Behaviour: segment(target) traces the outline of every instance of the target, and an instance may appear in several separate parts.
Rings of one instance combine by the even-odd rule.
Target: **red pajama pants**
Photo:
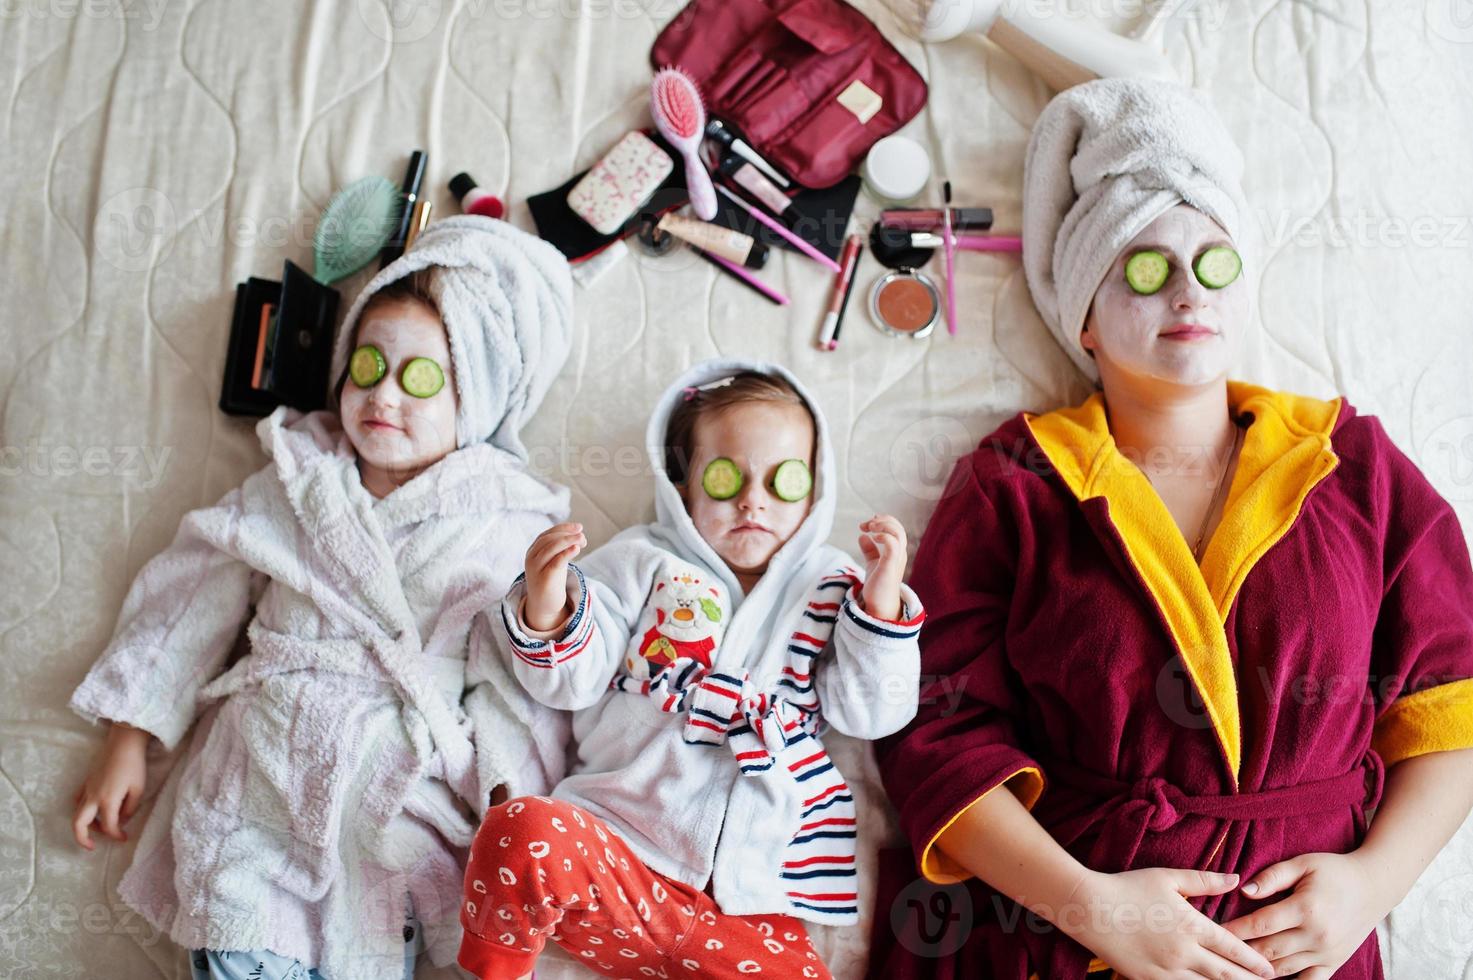
[[[489,809],[472,847],[461,913],[465,934],[459,955],[460,964],[480,977],[511,980],[529,973],[547,940],[552,940],[590,969],[611,977],[700,978],[704,980],[755,975],[785,979],[831,980],[800,920],[784,915],[723,915],[708,894],[650,870],[606,824],[578,806],[544,797],[524,797]]]

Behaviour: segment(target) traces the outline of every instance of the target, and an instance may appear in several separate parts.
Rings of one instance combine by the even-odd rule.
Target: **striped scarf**
[[[673,664],[655,679],[639,680],[621,673],[611,681],[611,689],[646,696],[654,700],[663,712],[686,715],[683,739],[689,744],[729,745],[743,775],[756,775],[770,770],[781,751],[806,735],[816,734],[820,722],[816,713],[758,689],[745,669],[738,675],[707,669],[693,659]]]

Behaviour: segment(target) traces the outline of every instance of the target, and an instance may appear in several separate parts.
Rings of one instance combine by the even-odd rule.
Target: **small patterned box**
[[[569,191],[567,205],[601,234],[607,235],[616,233],[673,170],[673,159],[642,132],[630,131]]]

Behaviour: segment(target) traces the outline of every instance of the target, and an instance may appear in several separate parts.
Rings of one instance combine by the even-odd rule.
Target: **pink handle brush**
[[[705,130],[705,111],[696,84],[679,68],[667,67],[656,73],[651,86],[651,109],[657,129],[666,140],[683,154],[687,188],[694,213],[703,220],[709,221],[715,218],[717,211],[716,195],[708,173],[699,156],[699,149]]]

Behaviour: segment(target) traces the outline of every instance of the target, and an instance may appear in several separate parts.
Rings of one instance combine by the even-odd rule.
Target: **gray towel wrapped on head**
[[[374,292],[417,271],[436,266],[429,287],[447,331],[458,403],[456,434],[459,448],[486,440],[525,461],[528,456],[519,434],[539,406],[571,350],[573,326],[572,281],[567,261],[552,245],[501,220],[475,215],[457,215],[430,224],[407,252],[377,274],[356,298],[336,336],[332,362],[332,379],[340,378],[346,367],[354,324]]]
[[[1099,373],[1079,337],[1096,290],[1121,250],[1151,222],[1175,205],[1186,203],[1216,221],[1234,242],[1248,267],[1243,241],[1250,216],[1240,183],[1244,167],[1243,154],[1204,94],[1178,83],[1151,79],[1112,79],[1095,80],[1063,91],[1048,104],[1035,123],[1025,156],[1023,207],[1023,264],[1035,306],[1065,351],[1086,376],[1098,384]]]

